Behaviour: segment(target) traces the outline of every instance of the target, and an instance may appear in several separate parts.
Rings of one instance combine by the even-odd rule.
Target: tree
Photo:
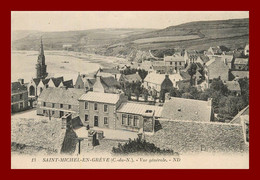
[[[193,85],[193,77],[196,73],[197,69],[197,65],[195,63],[191,63],[190,67],[188,68],[188,72],[191,77],[190,80],[190,84]]]
[[[189,93],[183,93],[181,97],[183,98],[190,99],[194,99],[192,95]]]

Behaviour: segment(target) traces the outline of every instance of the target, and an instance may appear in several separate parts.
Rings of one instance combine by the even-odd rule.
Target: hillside
[[[138,61],[141,58],[145,59],[149,58],[149,50],[161,50],[179,48],[202,50],[208,49],[211,46],[223,45],[229,48],[233,49],[244,46],[249,40],[249,19],[230,19],[232,20],[208,21],[200,21],[187,23],[175,26],[171,26],[161,30],[143,29],[104,29],[80,31],[58,32],[35,32],[19,39],[15,39],[12,43],[12,48],[22,50],[37,49],[39,41],[38,40],[40,35],[43,35],[46,49],[56,49],[54,50],[62,49],[63,44],[73,44],[73,50],[79,51],[90,52],[104,55],[124,57],[130,60]]]

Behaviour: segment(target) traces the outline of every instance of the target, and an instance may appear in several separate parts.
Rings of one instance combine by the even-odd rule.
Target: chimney
[[[18,79],[18,83],[19,81],[22,86],[24,83],[24,79],[20,78],[22,79]]]
[[[207,104],[208,106],[212,106],[212,98],[208,98]]]

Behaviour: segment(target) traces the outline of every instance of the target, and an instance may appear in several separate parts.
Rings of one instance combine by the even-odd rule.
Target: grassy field
[[[139,44],[146,43],[151,43],[166,42],[171,42],[178,41],[189,40],[201,38],[197,35],[186,35],[184,36],[171,36],[159,37],[149,38],[143,39],[139,39],[132,42]]]

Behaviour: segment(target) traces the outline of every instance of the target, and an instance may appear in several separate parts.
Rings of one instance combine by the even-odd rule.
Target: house
[[[227,87],[230,92],[234,94],[239,95],[241,94],[241,90],[240,85],[237,81],[224,81],[224,83]]]
[[[11,85],[11,113],[12,113],[25,110],[28,108],[28,92],[27,88],[24,84],[24,80],[22,79],[20,79],[16,82],[12,82]]]
[[[173,87],[176,87],[176,82],[177,82],[183,79],[182,78],[181,75],[177,73],[175,74],[171,74],[167,75],[163,74],[152,73],[148,74],[144,80],[143,84],[145,88],[151,91],[155,90],[159,96],[160,90],[161,92],[162,87],[166,89],[169,89]],[[167,87],[165,86],[166,84],[167,86]],[[163,83],[164,82],[166,83]]]
[[[119,80],[119,79],[121,75],[120,70],[119,70],[116,68],[99,68],[97,72],[95,73],[94,77],[99,77],[97,76],[106,77],[113,77],[117,80]]]
[[[206,55],[211,56],[217,55],[221,55],[223,52],[219,46],[215,46],[217,47],[211,47],[206,51]]]
[[[177,55],[173,55],[171,56],[164,56],[164,60],[162,61],[154,61],[152,66],[153,66],[154,71],[161,74],[166,74],[164,73],[172,74],[180,71],[180,70],[185,68],[186,64],[187,63],[185,58],[183,57],[185,56]]]
[[[94,127],[116,129],[116,112],[117,108],[121,105],[121,103],[126,101],[126,97],[122,94],[117,94],[98,92],[93,92],[89,91],[81,96],[79,99],[79,116],[82,122],[85,126]]]
[[[141,129],[146,132],[154,132],[155,120],[161,117],[162,107],[158,106],[149,105],[137,103],[129,102],[125,102],[121,104],[121,106],[117,109],[116,114],[117,114],[116,129],[133,131],[137,132]]]
[[[105,77],[99,76],[94,77],[96,78],[89,78],[87,75],[83,74],[79,74],[76,81],[75,86],[76,89],[84,89],[87,93],[87,91],[108,92],[116,93],[120,87],[120,85],[118,81],[112,76]]]
[[[230,81],[235,80],[243,79],[244,78],[248,78],[249,80],[249,71],[231,71],[229,75],[229,79]]]
[[[247,58],[243,58],[239,57],[241,58],[234,58],[234,60],[232,62],[232,70],[241,70],[248,71],[249,69],[249,59]]]
[[[62,87],[64,88],[57,88],[49,87],[44,89],[38,98],[37,109],[37,115],[49,116],[51,117],[60,118],[64,115],[68,113],[72,113],[73,117],[77,115],[79,112],[79,105],[78,98],[80,98],[82,94],[86,92],[82,89],[68,88]]]
[[[219,78],[219,77],[224,81],[228,81],[229,73],[229,69],[228,65],[226,65],[220,57],[215,57],[217,58],[212,59],[205,64],[204,71],[207,75],[210,83],[214,78]]]
[[[123,82],[123,83],[127,82],[130,83],[137,82],[141,82],[142,80],[142,79],[138,73],[138,70],[136,73],[132,74],[125,75],[121,75],[120,80],[119,78],[119,82]]]
[[[95,92],[112,93],[118,93],[120,88],[120,85],[118,81],[113,77],[104,77],[104,78],[100,76],[97,76],[95,80],[95,82],[93,86],[93,91]]]
[[[166,99],[163,108],[161,116],[161,119],[175,120],[192,121],[209,122],[213,120],[213,115],[212,100],[210,99],[207,101],[198,100],[181,98],[173,97],[169,98],[171,99]]]

